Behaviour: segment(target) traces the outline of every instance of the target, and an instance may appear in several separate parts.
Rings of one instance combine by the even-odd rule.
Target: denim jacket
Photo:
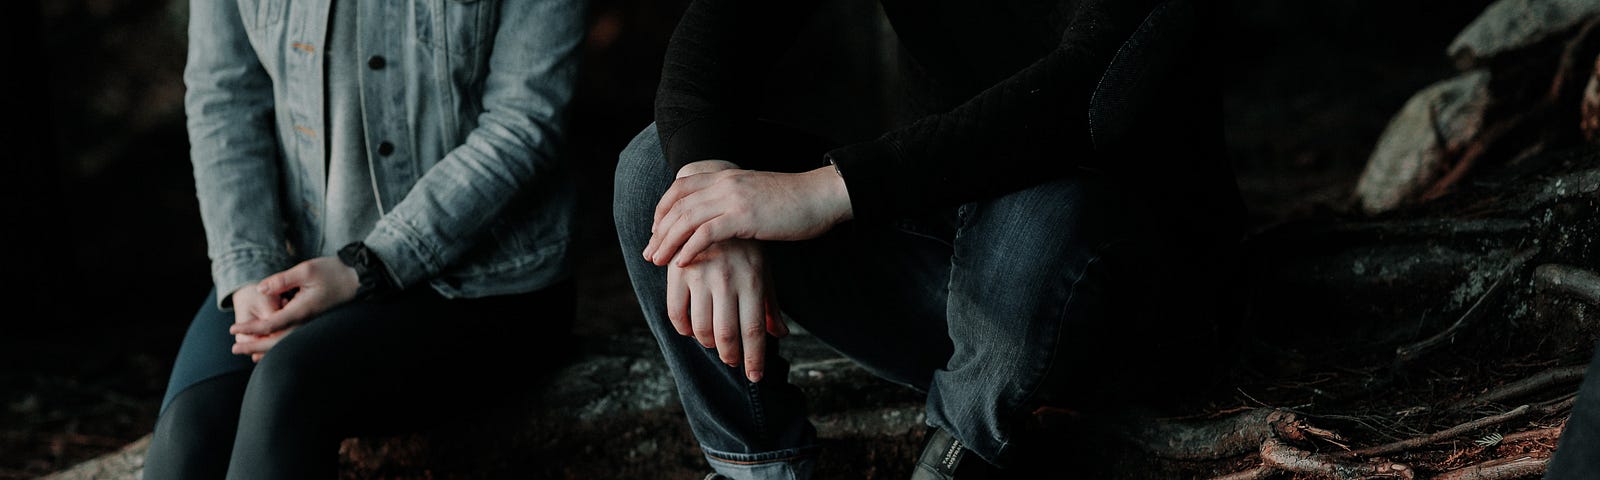
[[[366,146],[381,218],[363,242],[383,261],[396,285],[405,288],[425,284],[450,299],[527,292],[566,278],[574,196],[570,168],[562,155],[563,127],[576,73],[578,48],[583,36],[583,0],[365,0],[358,5],[358,51],[369,58],[359,77]],[[331,0],[191,0],[185,101],[193,167],[215,285],[226,309],[231,292],[291,266],[317,251],[326,183],[324,56]]]

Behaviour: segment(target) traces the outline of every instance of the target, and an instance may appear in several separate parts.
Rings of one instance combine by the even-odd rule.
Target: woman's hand
[[[281,331],[308,320],[314,316],[353,299],[359,287],[359,279],[354,269],[344,264],[334,256],[308,260],[282,272],[270,276],[258,283],[253,293],[270,298],[282,298],[293,292],[291,296],[274,311],[237,323],[230,328],[230,333],[249,335],[264,336]],[[264,338],[248,344],[235,343],[234,353],[246,353],[240,350],[260,350],[248,353],[264,353],[277,340]]]
[[[259,292],[257,283],[240,288],[232,294],[232,302],[234,309],[236,324],[242,324],[264,318],[280,310],[284,304],[281,296],[268,296]],[[287,333],[287,329],[280,333],[275,333],[267,335],[252,335],[239,333],[235,334],[235,345],[232,353],[239,354],[250,354],[253,361],[259,361],[261,354],[253,347],[241,351],[240,345],[258,345],[272,337],[270,343],[264,343],[267,348],[276,343],[276,339]],[[259,352],[265,352],[264,348]]]
[[[235,342],[231,353],[243,355],[250,355],[252,362],[259,362],[266,352],[272,348],[283,338],[296,329],[298,325],[293,325],[265,335],[257,335],[235,334]]]
[[[842,177],[830,166],[802,173],[776,173],[729,168],[679,177],[658,203],[652,228],[652,236],[643,254],[646,259],[657,265],[666,265],[669,260],[681,267],[695,261],[695,257],[715,243],[732,238],[771,240],[801,240],[817,237],[852,216],[850,201]]]
[[[706,348],[715,348],[721,361],[736,368],[742,361],[746,377],[752,382],[759,382],[763,375],[767,332],[782,338],[789,332],[780,315],[770,283],[765,276],[764,255],[757,241],[733,239],[714,244],[705,250],[698,261],[688,266],[668,265],[666,299],[668,316],[674,328],[680,335],[693,336]]]

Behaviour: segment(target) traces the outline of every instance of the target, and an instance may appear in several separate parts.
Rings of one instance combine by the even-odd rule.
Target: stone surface
[[[1463,69],[1481,66],[1496,57],[1523,49],[1580,24],[1583,20],[1600,14],[1600,1],[1592,0],[1500,0],[1490,6],[1463,30],[1447,48],[1448,55]]]
[[[1600,56],[1597,56],[1585,89],[1582,98],[1580,111],[1581,115],[1580,126],[1586,140],[1594,144],[1600,144]]]
[[[1447,170],[1445,163],[1452,154],[1457,154],[1483,129],[1485,113],[1490,103],[1488,85],[1490,76],[1486,70],[1475,70],[1427,87],[1413,96],[1390,122],[1380,137],[1358,182],[1355,193],[1363,209],[1372,214],[1393,209],[1415,199],[1422,191]]]
[[[117,451],[77,465],[69,469],[40,478],[39,480],[140,480],[145,454],[149,446],[150,436],[147,435]]]

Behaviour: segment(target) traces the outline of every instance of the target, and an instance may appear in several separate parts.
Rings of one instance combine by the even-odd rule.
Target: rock
[[[1356,187],[1356,195],[1363,209],[1370,213],[1387,211],[1414,199],[1446,171],[1445,163],[1451,154],[1460,152],[1483,128],[1485,112],[1490,103],[1488,87],[1489,74],[1481,68],[1432,85],[1414,95],[1390,122],[1382,134]]]
[[[147,435],[114,452],[79,464],[69,469],[42,477],[37,480],[141,480],[142,470],[145,454],[148,449],[151,437]]]
[[[1462,70],[1482,66],[1490,59],[1531,46],[1578,25],[1585,19],[1600,14],[1600,1],[1592,0],[1499,0],[1490,6],[1460,33],[1447,49],[1448,54]]]
[[[1580,127],[1586,140],[1594,144],[1600,144],[1600,56],[1596,57],[1595,63],[1583,95],[1580,109],[1581,113]]]

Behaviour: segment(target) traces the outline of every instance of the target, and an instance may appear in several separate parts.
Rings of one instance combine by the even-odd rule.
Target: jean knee
[[[642,228],[648,239],[648,230],[656,202],[671,183],[672,177],[660,141],[655,124],[651,124],[634,137],[620,154],[614,178],[613,219],[624,245]]]

